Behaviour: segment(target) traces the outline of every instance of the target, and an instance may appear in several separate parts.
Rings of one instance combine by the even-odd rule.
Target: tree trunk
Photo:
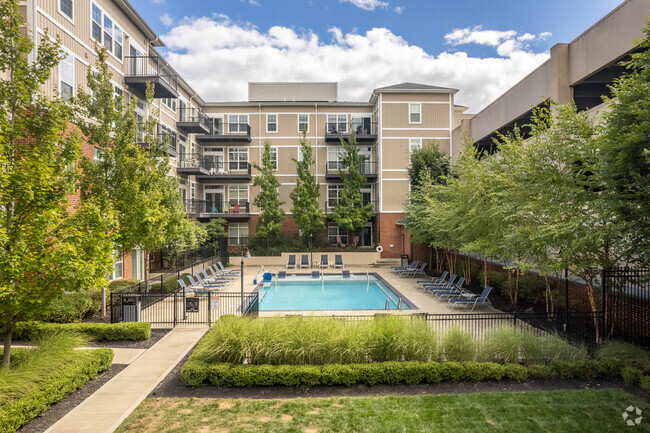
[[[514,305],[517,305],[518,299],[518,293],[520,274],[520,269],[518,266],[516,269],[515,292],[514,295]]]
[[[14,329],[14,325],[12,323],[4,334],[3,362],[2,369],[9,369],[11,360],[11,346],[13,333]]]
[[[511,303],[512,304],[514,304],[514,301],[512,287],[512,274],[511,270],[508,270],[508,292]]]
[[[488,276],[488,264],[487,259],[488,258],[484,257],[484,287],[488,286],[489,285]]]

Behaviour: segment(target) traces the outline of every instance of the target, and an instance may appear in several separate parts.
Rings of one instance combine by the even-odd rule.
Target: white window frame
[[[63,0],[57,0],[57,7],[59,14],[63,16],[63,17],[71,23],[74,24],[74,18],[75,14],[74,9],[74,4],[75,0],[69,0],[71,3],[71,9],[72,17],[69,16],[62,10],[61,5],[61,1]]]
[[[98,42],[98,44],[105,47],[104,33],[106,32],[104,25],[106,17],[112,22],[112,28],[110,29],[111,43],[111,48],[106,50],[116,59],[122,64],[125,55],[124,48],[125,34],[124,30],[111,15],[107,14],[94,0],[91,4],[91,9],[89,18],[90,22],[90,39]],[[100,28],[100,38],[98,39],[93,36],[93,23],[97,23]],[[98,24],[93,17],[93,7],[96,7],[101,13],[100,21]],[[121,55],[119,58],[115,53],[115,46],[117,43],[121,48]],[[119,32],[121,41],[116,42],[116,36]]]
[[[177,102],[176,98],[172,98],[171,97],[167,98],[161,98],[162,104],[167,108],[176,114],[177,110]]]
[[[409,161],[410,159],[411,155],[415,149],[416,148],[421,149],[422,147],[422,139],[420,138],[410,138],[409,141]]]
[[[332,208],[335,206],[331,205],[330,206],[330,201],[335,199],[330,199],[330,190],[336,190],[337,192],[336,196],[337,194],[336,200],[338,200],[341,198],[342,192],[344,189],[344,185],[342,184],[327,184],[327,192],[326,207],[328,208]]]
[[[245,147],[227,147],[228,165],[228,171],[241,171],[246,170],[238,167],[240,163],[244,163],[250,164],[249,148]],[[232,153],[235,154],[240,155],[245,153],[246,157],[245,161],[239,159],[235,160],[231,160],[231,151],[236,151]],[[231,168],[231,163],[237,163],[237,168]],[[243,149],[246,152],[242,152]]]
[[[246,114],[232,113],[234,114],[228,114],[228,120],[227,124],[228,128],[228,133],[244,133],[248,132],[246,130],[242,131],[240,130],[240,126],[238,126],[236,131],[231,130],[231,125],[237,123],[235,124],[242,125],[250,125],[249,120],[249,116],[250,115]],[[235,117],[233,116],[237,116],[237,122],[232,122],[232,117]],[[245,116],[245,122],[241,122],[240,116]]]
[[[346,114],[334,113],[336,114],[327,114],[326,121],[326,125],[329,125],[333,123],[337,124],[336,132],[341,133],[348,133],[348,115]],[[343,125],[346,127],[343,129],[338,129],[339,125]],[[330,118],[334,118],[337,119],[331,122]]]
[[[302,132],[301,124],[306,124],[306,133],[309,133],[309,114],[305,113],[301,113],[297,115],[297,121],[298,133],[302,134],[303,130]],[[306,116],[307,118],[306,122],[301,122],[300,118],[301,116]]]
[[[280,149],[276,146],[272,146],[270,147],[271,161],[274,162],[274,170],[278,170],[279,150]]]
[[[297,151],[297,160],[298,162],[302,162],[304,157],[303,156],[302,147],[300,146],[298,146]]]
[[[228,224],[228,237],[230,245],[240,245],[240,239],[244,237],[249,237],[249,230],[248,223],[244,222],[232,222]],[[236,231],[236,236],[232,236],[231,231],[232,230]],[[242,236],[242,232],[245,228],[245,236]],[[235,239],[235,242],[231,241]]]
[[[277,114],[269,113],[271,114],[266,114],[266,133],[278,133],[279,127],[279,121],[278,123],[279,118],[278,114]],[[269,130],[269,125],[273,125],[274,123],[275,127],[275,131],[273,131]],[[271,122],[269,118],[271,117],[269,116],[275,116],[275,122]]]
[[[63,52],[67,55],[62,59],[60,60],[58,69],[59,75],[59,81],[58,85],[59,91],[59,95],[63,98],[62,82],[71,86],[71,92],[68,97],[74,97],[75,93],[75,61],[76,59],[73,53],[68,51]],[[65,82],[63,78],[62,65],[63,67],[66,62],[70,68],[72,76],[71,77],[71,83]],[[67,63],[71,60],[71,64]]]
[[[113,265],[113,270],[109,275],[108,273],[107,278],[110,282],[111,281],[119,280],[124,278],[124,256],[123,252],[115,251],[115,259]],[[119,264],[121,268],[121,275],[122,276],[116,277],[116,269],[118,265]]]
[[[409,122],[407,123],[412,124],[421,124],[422,122],[422,104],[420,103],[409,103],[408,105],[409,119],[408,117]],[[418,120],[416,121],[412,121],[412,117],[413,113],[418,115]],[[417,107],[417,111],[412,111],[413,107]]]
[[[228,202],[235,200],[240,204],[240,206],[248,202],[249,202],[249,193],[250,195],[249,185],[233,184],[228,185]],[[233,197],[234,194],[237,197]]]
[[[338,226],[334,223],[329,223],[327,227],[328,236],[328,240],[331,244],[332,243],[337,243],[336,237],[338,236],[342,239],[341,240],[342,243],[347,245],[348,243],[348,233],[344,231]],[[331,235],[329,231],[333,229],[337,230],[335,235]],[[329,238],[333,238],[333,241]]]

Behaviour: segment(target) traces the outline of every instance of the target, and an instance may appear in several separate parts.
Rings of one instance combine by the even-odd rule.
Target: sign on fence
[[[187,313],[194,312],[199,312],[199,298],[186,298],[186,311]]]
[[[219,296],[215,296],[211,298],[211,304],[210,308],[214,310],[218,310],[219,308]]]

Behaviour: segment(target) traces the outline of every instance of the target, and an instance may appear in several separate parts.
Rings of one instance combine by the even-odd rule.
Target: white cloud
[[[330,29],[331,39],[321,38],[309,31],[301,32],[282,26],[275,26],[263,31],[250,24],[235,23],[226,17],[184,18],[162,38],[167,46],[165,55],[178,72],[208,101],[244,101],[247,97],[247,82],[252,81],[334,81],[339,83],[339,99],[345,101],[368,101],[374,88],[408,81],[457,88],[456,103],[470,106],[473,113],[485,106],[548,58],[547,54],[522,49],[521,42],[516,40],[516,32],[503,36],[492,36],[484,38],[465,36],[456,39],[479,40],[497,49],[492,57],[473,57],[462,51],[429,53],[385,28],[374,28],[362,34],[346,33],[335,27]]]
[[[174,19],[167,13],[166,13],[161,16],[160,17],[160,21],[166,26],[170,26],[174,24]]]
[[[152,3],[155,4],[165,4],[165,0],[152,0]]]
[[[394,8],[394,12],[401,15],[404,11],[405,10],[405,6],[398,6]]]
[[[342,3],[348,2],[361,9],[369,11],[373,11],[377,8],[385,8],[390,4],[386,1],[376,0],[340,0],[341,4]]]
[[[512,30],[503,31],[485,30],[480,25],[478,26],[456,29],[444,36],[447,44],[454,46],[469,44],[485,45],[497,48],[497,53],[501,56],[507,57],[512,53],[525,50],[529,48],[529,43],[538,40],[544,40],[551,36],[551,32],[546,32],[535,35],[528,33],[519,34],[519,32]]]
[[[257,6],[261,6],[261,3],[259,1],[255,0],[239,0],[243,3],[247,3],[251,5]]]

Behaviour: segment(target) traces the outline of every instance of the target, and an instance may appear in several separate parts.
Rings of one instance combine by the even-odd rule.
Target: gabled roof
[[[391,91],[414,90],[425,91],[429,90],[434,91],[453,91],[457,93],[458,89],[449,88],[437,86],[406,82],[402,83],[375,89],[376,92]]]

